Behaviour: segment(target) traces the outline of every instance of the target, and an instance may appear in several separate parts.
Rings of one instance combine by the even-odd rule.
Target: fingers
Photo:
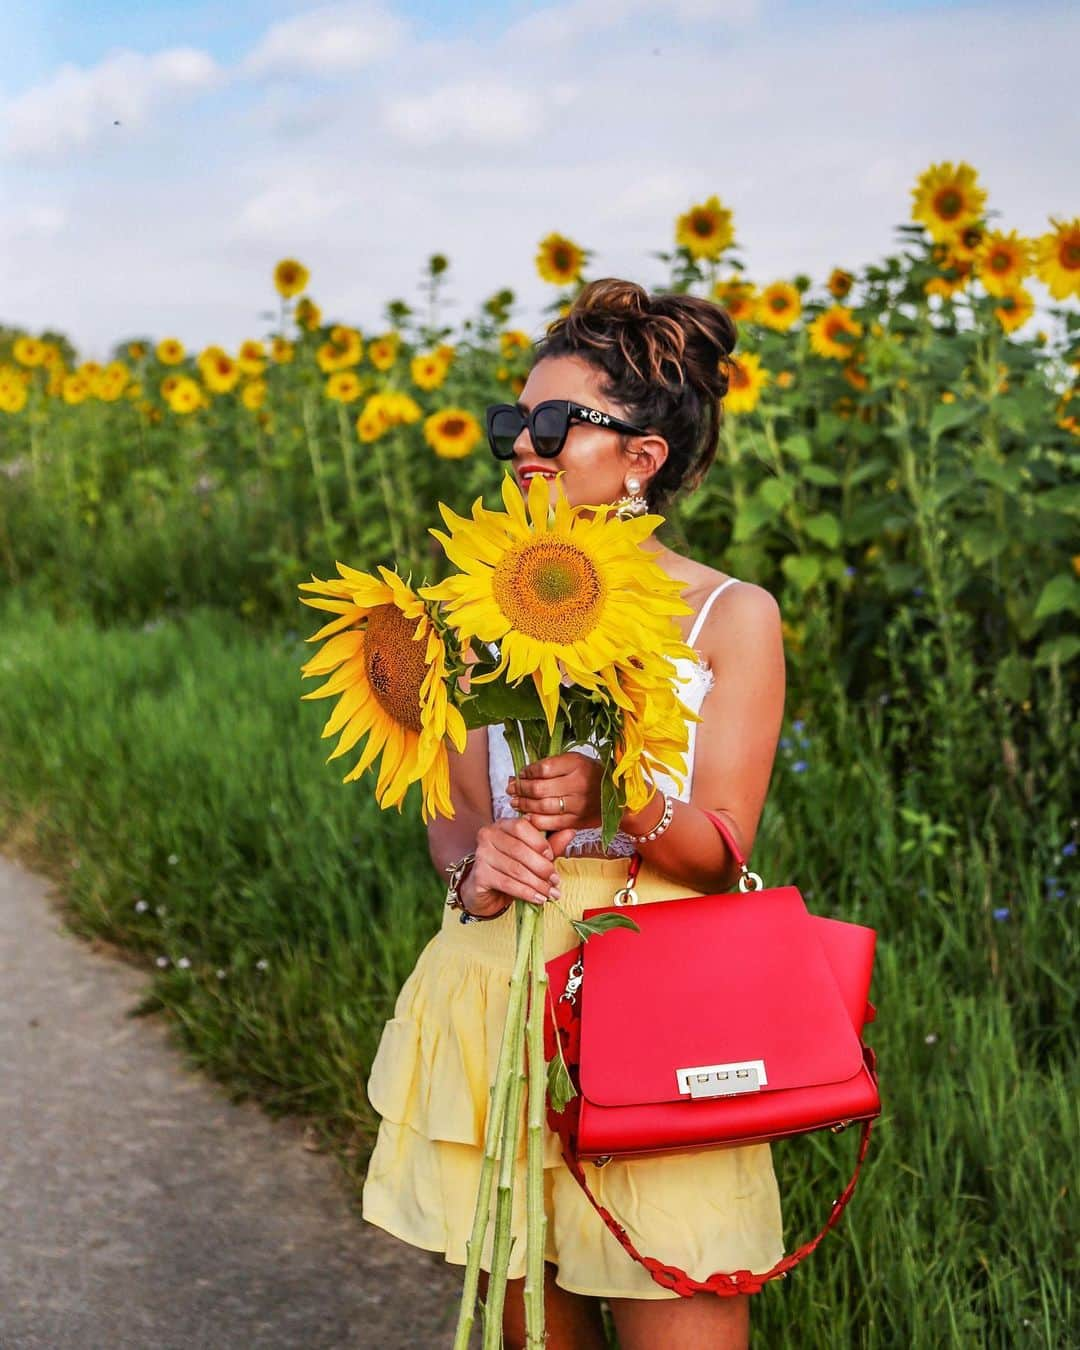
[[[540,904],[551,898],[559,898],[558,874],[554,864],[554,852],[544,835],[524,818],[502,819],[482,828],[477,837],[477,858],[474,868],[478,888],[494,888],[512,897]]]

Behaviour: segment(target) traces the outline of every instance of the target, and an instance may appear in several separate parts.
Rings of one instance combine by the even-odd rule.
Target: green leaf
[[[808,590],[819,579],[821,572],[821,564],[819,559],[812,555],[803,555],[789,554],[782,560],[781,569],[786,577],[790,580],[802,591]]]
[[[1061,573],[1047,581],[1040,594],[1033,615],[1034,619],[1039,620],[1068,610],[1080,611],[1080,580],[1067,573]]]
[[[789,478],[771,478],[761,482],[756,495],[777,514],[783,510],[794,497],[796,489],[794,481]]]
[[[808,517],[803,522],[803,527],[807,534],[816,541],[831,549],[837,548],[840,542],[841,532],[839,521],[835,515],[827,512]]]
[[[826,466],[814,463],[807,463],[801,467],[801,475],[807,481],[819,486],[839,486],[841,482],[840,476],[832,469]]]
[[[963,522],[960,528],[962,532],[960,540],[961,551],[976,565],[982,565],[999,555],[1010,543],[1010,537],[994,523],[976,520]]]
[[[510,720],[527,721],[544,720],[544,711],[532,679],[524,679],[515,686],[508,685],[502,678],[489,683],[471,686],[470,693],[462,702],[460,709],[467,728],[474,728]]]
[[[979,410],[979,403],[958,401],[948,403],[938,403],[931,414],[929,428],[931,438],[936,439],[946,431],[964,424],[972,418]]]
[[[739,507],[736,515],[732,535],[733,542],[737,543],[744,542],[751,537],[763,526],[776,518],[778,512],[766,503],[755,499],[750,499]]]
[[[1080,515],[1080,484],[1063,484],[1037,494],[1035,498],[1035,506],[1056,512],[1062,512],[1073,515]]]
[[[796,433],[783,439],[781,443],[782,452],[805,464],[811,458],[812,450],[809,440],[804,434]]]
[[[1031,664],[1015,652],[1001,659],[997,666],[995,676],[995,684],[998,690],[1013,702],[1020,703],[1029,697],[1031,685]]]
[[[606,849],[617,832],[625,804],[618,787],[613,780],[613,769],[612,756],[610,750],[603,756],[604,768],[600,786],[602,827],[602,845]]]
[[[627,915],[609,912],[596,915],[589,920],[569,920],[582,941],[587,941],[591,936],[600,935],[607,931],[617,928],[626,928],[640,933],[640,927]]]
[[[1064,666],[1080,654],[1080,638],[1072,634],[1064,634],[1047,640],[1040,644],[1033,659],[1035,665],[1042,667],[1057,661]]]
[[[553,1109],[560,1114],[577,1094],[560,1050],[547,1063],[547,1094]]]

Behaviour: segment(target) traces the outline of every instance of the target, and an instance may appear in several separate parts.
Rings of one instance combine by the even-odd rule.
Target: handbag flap
[[[581,1086],[584,1097],[598,1106],[616,1106],[691,1100],[685,1069],[770,1092],[846,1081],[862,1071],[863,1057],[859,1036],[818,933],[796,886],[648,903],[612,911],[632,917],[641,931],[616,928],[584,943],[584,978],[581,989]],[[862,929],[872,940],[861,944],[867,987],[873,948],[873,930]],[[587,910],[585,918],[614,908]]]

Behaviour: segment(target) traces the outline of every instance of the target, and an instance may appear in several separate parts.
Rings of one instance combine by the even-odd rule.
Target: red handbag
[[[632,857],[627,882],[611,906],[584,911],[586,919],[631,905],[639,932],[616,927],[547,963],[551,1018],[545,1019],[548,1060],[560,1045],[576,1094],[562,1112],[548,1104],[548,1125],[559,1135],[566,1164],[621,1245],[665,1288],[686,1296],[705,1289],[723,1296],[754,1292],[804,1259],[837,1221],[854,1190],[880,1104],[874,1054],[862,1041],[862,1026],[876,1014],[868,1000],[876,933],[865,926],[810,915],[796,886],[768,888],[750,870],[725,821],[706,811],[740,866],[739,892],[638,904],[634,884],[642,858]],[[765,1272],[716,1273],[703,1282],[638,1252],[623,1228],[593,1196],[581,1165],[697,1148],[740,1146],[826,1129],[838,1132],[857,1120],[864,1123],[854,1172],[819,1234]]]

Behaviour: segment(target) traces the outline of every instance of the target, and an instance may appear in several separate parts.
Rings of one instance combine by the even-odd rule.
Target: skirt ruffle
[[[363,1217],[416,1247],[443,1252],[448,1263],[465,1264],[479,1180],[490,1088],[496,1066],[508,1000],[515,936],[513,912],[487,923],[462,925],[456,912],[446,911],[441,929],[426,946],[397,997],[393,1019],[386,1023],[368,1081],[368,1097],[381,1120],[363,1191]],[[602,1168],[584,1164],[594,1195],[623,1223],[639,1250],[703,1279],[720,1270],[768,1270],[783,1254],[781,1209],[769,1144],[609,1162]],[[557,1266],[556,1283],[569,1291],[601,1297],[674,1298],[678,1295],[657,1285],[611,1234],[563,1163],[558,1138],[544,1125],[545,1205],[548,1219],[546,1259]],[[626,859],[558,858],[563,911],[577,919],[585,908],[607,904],[626,876]],[[525,1131],[521,1130],[515,1174],[510,1279],[524,1276],[525,1243],[524,1184]],[[575,932],[557,907],[544,906],[545,958],[549,960],[577,944]],[[643,864],[636,886],[641,902],[696,894]],[[490,1267],[493,1224],[489,1225],[482,1266]]]

